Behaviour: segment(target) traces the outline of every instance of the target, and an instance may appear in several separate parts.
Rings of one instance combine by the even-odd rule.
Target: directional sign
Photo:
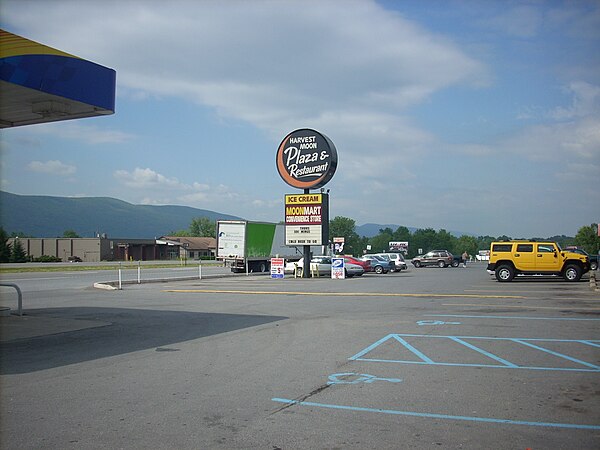
[[[332,258],[332,264],[331,275],[332,279],[344,279],[345,277],[345,271],[344,258]]]
[[[284,259],[282,258],[272,258],[271,261],[271,278],[284,278]]]

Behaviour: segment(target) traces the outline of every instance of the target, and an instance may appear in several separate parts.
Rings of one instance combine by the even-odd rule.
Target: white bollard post
[[[119,285],[118,289],[121,290],[122,288],[122,275],[121,262],[119,262],[118,277],[118,285]]]
[[[199,265],[199,278],[201,281],[202,277],[202,265],[200,260]]]
[[[138,261],[138,284],[141,284],[141,263],[142,262]]]

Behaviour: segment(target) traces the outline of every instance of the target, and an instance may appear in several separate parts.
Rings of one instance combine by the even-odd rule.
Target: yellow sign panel
[[[302,205],[311,204],[322,204],[322,194],[285,194],[285,202],[286,206],[289,205],[295,205],[304,204]]]

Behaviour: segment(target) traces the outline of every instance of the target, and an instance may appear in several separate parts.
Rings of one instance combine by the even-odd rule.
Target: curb
[[[139,282],[136,280],[121,281],[121,286],[128,285],[133,285],[151,283],[159,283],[179,281],[192,281],[196,280],[200,281],[204,279],[228,278],[229,277],[249,276],[244,273],[240,274],[235,274],[204,275],[201,279],[197,276],[179,277],[148,279],[142,280]],[[119,281],[107,281],[109,282],[96,283],[92,284],[94,288],[108,290],[119,290]],[[268,273],[252,273],[253,276],[260,275],[268,275]]]

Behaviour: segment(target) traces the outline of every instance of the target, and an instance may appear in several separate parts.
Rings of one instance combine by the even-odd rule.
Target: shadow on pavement
[[[0,344],[0,374],[16,374],[33,372],[156,347],[158,351],[174,350],[161,348],[168,345],[231,331],[260,325],[286,319],[285,317],[155,310],[116,308],[77,307],[67,308],[33,309],[27,311],[27,317],[34,319],[44,318],[35,325],[43,328],[44,322],[48,324],[48,331],[43,335],[43,329],[36,329],[37,336],[20,338],[12,339],[3,330],[3,340]],[[64,327],[64,331],[58,331],[52,323],[53,319],[72,324],[80,323],[84,326]]]

